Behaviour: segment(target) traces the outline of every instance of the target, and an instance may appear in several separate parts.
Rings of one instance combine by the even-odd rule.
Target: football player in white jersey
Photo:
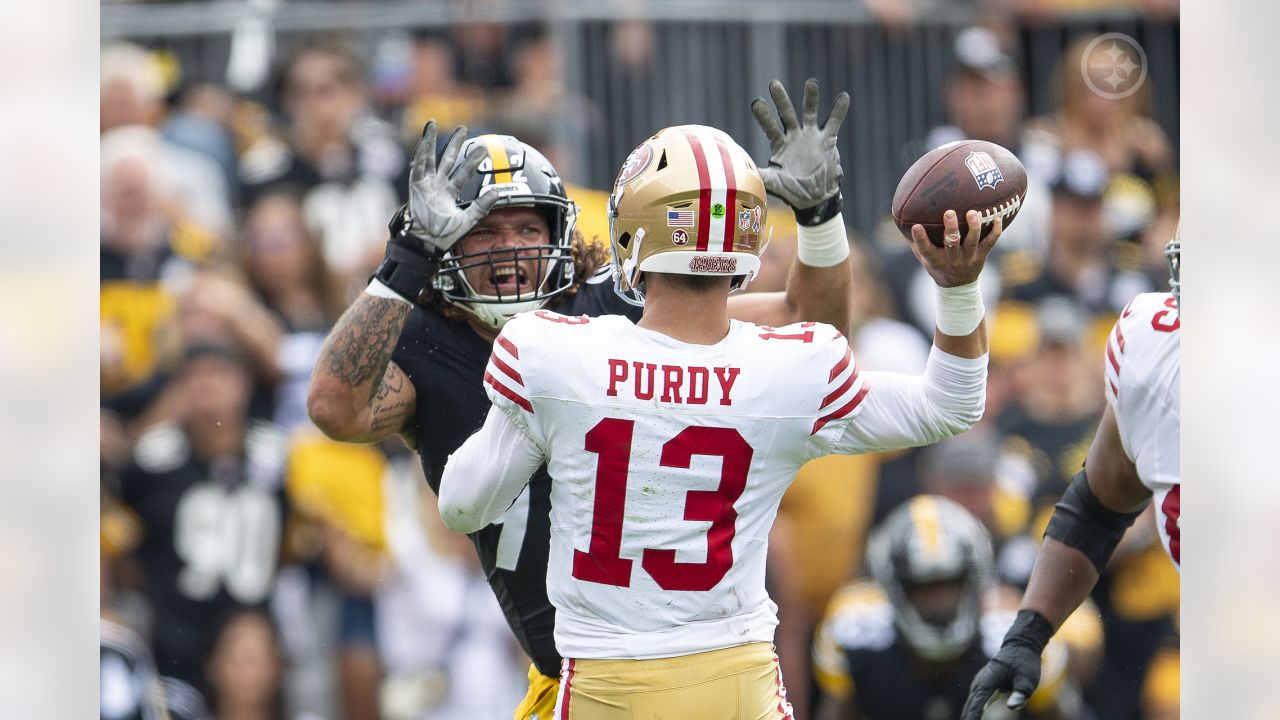
[[[1134,298],[1121,314],[1110,335],[1105,352],[1105,394],[1108,402],[1082,471],[1075,478],[1056,507],[1015,621],[996,656],[975,676],[962,716],[963,720],[978,720],[996,693],[1009,693],[1007,707],[1020,709],[1040,681],[1040,653],[1061,623],[1089,594],[1126,529],[1154,499],[1158,532],[1175,565],[1180,567],[1180,315],[1180,240],[1176,232],[1165,251],[1170,267],[1170,293],[1144,293]]]
[[[493,404],[484,426],[450,457],[440,488],[440,515],[453,530],[471,532],[503,514],[544,460],[552,478],[548,594],[557,611],[554,636],[564,661],[556,717],[567,720],[678,717],[706,720],[792,717],[772,647],[777,610],[765,591],[766,541],[782,495],[803,462],[829,453],[852,454],[927,444],[967,430],[982,416],[988,348],[976,279],[1002,228],[998,218],[984,226],[978,213],[969,213],[969,236],[962,238],[955,212],[947,211],[945,246],[933,247],[921,226],[913,228],[912,249],[939,286],[939,314],[932,352],[923,376],[860,371],[843,334],[827,324],[803,323],[774,328],[729,319],[728,296],[755,275],[767,236],[764,181],[746,152],[722,131],[691,124],[662,130],[633,152],[616,181],[610,201],[611,239],[618,291],[645,308],[638,324],[622,316],[572,317],[541,310],[511,319],[496,340],[485,380]]]

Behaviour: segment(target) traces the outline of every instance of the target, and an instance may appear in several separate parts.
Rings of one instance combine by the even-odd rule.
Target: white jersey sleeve
[[[1180,563],[1180,321],[1176,300],[1168,293],[1145,293],[1134,298],[1118,319],[1108,339],[1104,360],[1105,380],[1104,391],[1115,416],[1124,452],[1134,464],[1142,481],[1152,492],[1158,515],[1157,524],[1161,538],[1175,563]]]
[[[987,355],[975,359],[961,358],[932,347],[923,376],[888,372],[859,372],[846,342],[841,336],[829,351],[829,358],[839,358],[832,366],[828,392],[814,428],[814,441],[811,451],[814,457],[829,454],[854,454],[926,445],[968,430],[981,418],[985,403]]]
[[[493,406],[503,411],[512,422],[526,432],[534,442],[541,446],[544,442],[531,399],[531,392],[526,380],[532,365],[536,363],[541,354],[536,347],[539,337],[536,326],[531,326],[530,316],[518,315],[507,323],[496,339],[484,375],[484,388]]]
[[[440,514],[446,525],[455,532],[472,533],[499,519],[516,500],[532,475],[545,460],[545,443],[540,422],[535,413],[527,380],[532,359],[541,355],[536,349],[537,334],[528,330],[518,317],[510,321],[496,340],[484,376],[485,389],[492,403],[484,425],[458,448],[447,461],[438,493]],[[523,344],[525,359],[520,358]]]

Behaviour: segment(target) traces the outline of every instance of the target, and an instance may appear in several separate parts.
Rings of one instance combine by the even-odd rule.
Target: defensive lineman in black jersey
[[[575,231],[576,210],[554,168],[537,150],[510,136],[487,135],[466,140],[466,128],[455,130],[437,163],[435,123],[430,122],[416,150],[411,167],[409,202],[392,221],[387,253],[365,293],[352,304],[328,336],[313,377],[307,406],[314,422],[332,438],[368,443],[399,432],[418,449],[429,484],[437,490],[447,456],[481,425],[491,406],[483,390],[485,369],[496,334],[513,314],[547,308],[563,315],[623,314],[636,320],[640,312],[614,293],[605,248],[588,242]],[[758,99],[752,107],[771,144],[770,166],[762,171],[768,190],[796,210],[799,255],[784,291],[732,297],[734,317],[771,326],[809,320],[847,327],[851,285],[847,240],[840,210],[840,166],[833,133],[823,133],[817,119],[818,83],[808,81],[801,115],[777,81],[769,87],[781,121]],[[554,613],[545,589],[549,534],[549,479],[542,470],[502,520],[471,535],[488,578],[521,645],[534,661],[528,695],[515,714],[515,718],[549,718],[555,701],[559,660],[553,641]],[[827,123],[839,126],[848,110],[848,95],[839,95]],[[696,212],[691,218],[677,210],[671,226],[682,233],[686,223],[708,222]],[[623,168],[639,170],[663,159],[633,156]]]

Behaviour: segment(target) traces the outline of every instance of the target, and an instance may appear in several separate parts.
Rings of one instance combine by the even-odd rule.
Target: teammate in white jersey
[[[996,693],[1010,692],[1007,705],[1014,710],[1022,706],[1040,682],[1040,652],[1061,623],[1088,596],[1125,530],[1154,498],[1158,532],[1175,565],[1180,567],[1180,240],[1176,233],[1164,251],[1169,261],[1171,293],[1147,293],[1136,296],[1121,314],[1110,335],[1105,353],[1105,394],[1108,402],[1082,471],[1075,478],[1056,507],[1015,621],[996,656],[975,677],[962,716],[963,720],[978,720]]]
[[[688,717],[702,720],[791,717],[771,642],[778,619],[765,589],[766,541],[782,495],[803,462],[831,453],[852,454],[927,444],[964,431],[981,418],[985,394],[987,343],[976,279],[1002,227],[998,218],[984,228],[976,211],[967,220],[972,232],[962,241],[955,212],[946,212],[946,246],[934,247],[918,225],[911,241],[917,256],[939,285],[939,328],[924,376],[860,371],[843,334],[827,324],[802,323],[774,329],[729,319],[728,295],[755,275],[767,234],[764,182],[746,152],[721,131],[699,125],[664,129],[635,150],[621,171],[610,200],[611,234],[618,291],[645,307],[639,324],[621,316],[571,317],[540,310],[511,319],[496,340],[485,380],[494,404],[483,427],[450,458],[440,487],[440,512],[447,526],[466,533],[503,514],[544,460],[553,479],[548,594],[557,611],[554,639],[564,659],[557,719]]]

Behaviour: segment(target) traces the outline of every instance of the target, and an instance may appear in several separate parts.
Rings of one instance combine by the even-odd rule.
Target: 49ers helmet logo
[[[637,147],[628,157],[624,163],[615,182],[615,188],[623,185],[634,179],[647,168],[652,158],[652,149],[647,142]]]

